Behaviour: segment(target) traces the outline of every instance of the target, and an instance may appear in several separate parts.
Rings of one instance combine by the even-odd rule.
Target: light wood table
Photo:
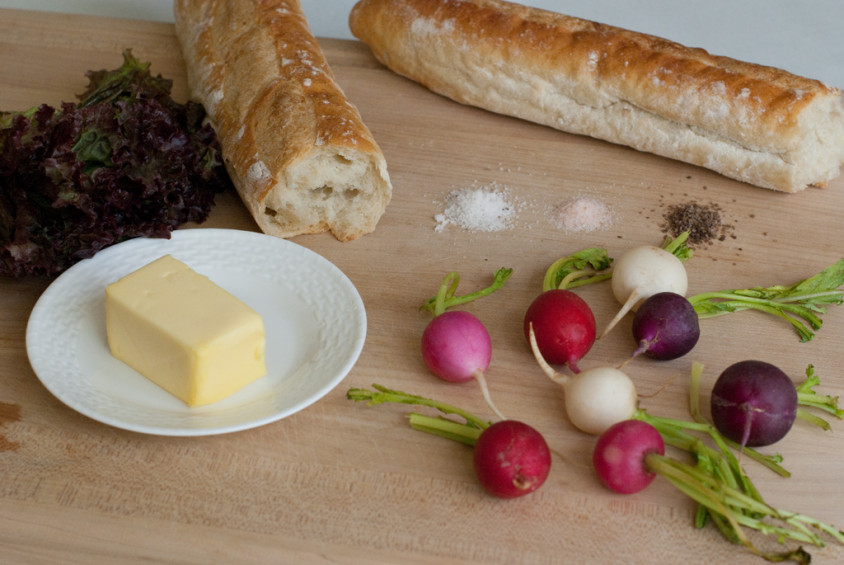
[[[574,430],[563,416],[562,391],[538,370],[521,334],[523,312],[540,289],[544,270],[554,259],[585,247],[603,245],[616,257],[633,244],[660,243],[666,207],[694,201],[719,205],[731,235],[699,249],[688,265],[691,292],[796,282],[841,258],[844,179],[797,195],[785,195],[737,183],[701,169],[455,104],[385,70],[356,42],[323,39],[322,45],[343,89],[356,104],[384,150],[396,192],[375,233],[343,245],[327,234],[293,239],[334,262],[356,284],[368,311],[368,336],[360,360],[342,384],[310,408],[275,423],[248,431],[200,438],[159,437],[128,432],[88,419],[62,404],[43,387],[28,363],[24,339],[28,315],[49,280],[0,280],[0,561],[15,563],[368,563],[437,564],[664,563],[761,562],[711,529],[692,528],[694,504],[661,479],[636,496],[614,496],[599,485],[588,464],[594,439]],[[430,315],[417,311],[449,270],[461,272],[461,293],[487,285],[497,267],[511,266],[516,272],[503,290],[469,306],[490,328],[495,352],[488,377],[495,401],[506,414],[537,426],[556,452],[551,476],[541,491],[517,500],[501,501],[484,494],[474,479],[469,448],[409,429],[404,406],[368,407],[345,400],[346,389],[376,383],[448,401],[480,414],[488,414],[476,385],[447,385],[426,373],[417,345]],[[71,99],[87,85],[86,70],[118,67],[124,47],[174,82],[174,97],[187,98],[184,69],[171,24],[0,10],[0,107],[11,110]],[[797,380],[813,362],[828,395],[844,392],[841,345],[844,334],[844,309],[832,309],[814,341],[800,343],[788,325],[760,314],[744,313],[702,322],[703,338],[689,357],[661,364],[637,359],[626,367],[644,396],[641,404],[654,414],[685,417],[689,368],[693,357],[705,363],[704,392],[728,363],[755,357],[777,364]],[[745,466],[772,504],[844,526],[844,500],[839,481],[844,460],[844,421],[825,433],[801,423],[777,446],[793,476],[785,480],[748,461]],[[435,217],[447,192],[476,184],[504,185],[522,205],[515,228],[498,232],[469,232],[450,226],[437,233]],[[550,221],[548,210],[576,194],[590,194],[613,205],[613,226],[593,233],[565,234]],[[583,365],[620,362],[632,351],[628,320],[593,348]],[[221,197],[207,226],[254,230],[254,224],[234,194]],[[617,309],[607,284],[581,289],[602,325]],[[813,552],[816,564],[842,562],[844,550],[833,545]]]

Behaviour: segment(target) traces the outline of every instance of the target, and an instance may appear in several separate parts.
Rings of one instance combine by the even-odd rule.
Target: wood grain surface
[[[368,336],[360,360],[342,384],[310,408],[278,422],[248,431],[200,438],[157,437],[120,430],[82,416],[62,404],[43,387],[28,363],[24,337],[29,312],[50,280],[0,280],[0,561],[12,563],[247,563],[347,564],[758,563],[762,560],[725,541],[712,527],[697,531],[690,523],[695,505],[661,479],[634,497],[613,495],[600,487],[588,464],[594,439],[573,429],[563,415],[562,391],[536,368],[521,332],[524,310],[540,291],[544,270],[555,259],[585,247],[602,245],[616,258],[631,245],[662,242],[664,215],[669,206],[694,202],[720,206],[728,237],[698,248],[688,266],[691,292],[797,282],[844,256],[841,233],[844,179],[791,196],[741,184],[698,168],[462,106],[435,95],[381,67],[361,43],[338,40],[320,40],[330,65],[384,150],[396,192],[375,233],[344,245],[326,234],[293,239],[333,261],[356,284],[368,311]],[[515,273],[504,289],[467,307],[489,326],[495,352],[488,376],[493,397],[503,413],[538,427],[555,452],[551,476],[544,487],[530,496],[505,502],[485,495],[474,478],[469,448],[409,429],[404,406],[368,407],[345,400],[346,389],[376,383],[441,399],[491,418],[475,384],[449,385],[426,373],[417,345],[429,317],[417,307],[434,293],[448,270],[461,272],[461,292],[487,286],[495,269],[511,266]],[[124,47],[174,82],[175,98],[188,97],[183,64],[171,24],[0,10],[0,108],[11,110],[71,99],[87,85],[86,70],[118,67]],[[812,362],[827,395],[844,393],[841,346],[844,335],[844,309],[832,308],[815,339],[803,344],[785,322],[748,312],[702,322],[702,339],[688,358],[660,363],[637,359],[626,367],[643,396],[642,406],[656,415],[686,417],[690,360],[704,362],[704,393],[727,364],[752,357],[773,362],[798,380]],[[786,480],[748,461],[746,468],[771,504],[844,526],[844,499],[838,482],[844,462],[844,422],[835,422],[828,433],[799,422],[787,438],[766,452],[780,452],[792,476]],[[515,227],[500,232],[471,232],[452,226],[434,231],[444,197],[454,189],[492,183],[506,188],[519,206]],[[553,224],[549,210],[579,193],[591,195],[613,205],[613,225],[592,233],[567,234]],[[633,349],[628,320],[595,346],[581,366],[621,362]],[[255,230],[255,225],[234,194],[221,196],[207,226]],[[617,308],[607,284],[580,290],[595,312],[600,327]],[[844,551],[835,545],[812,550],[815,564],[842,562]]]

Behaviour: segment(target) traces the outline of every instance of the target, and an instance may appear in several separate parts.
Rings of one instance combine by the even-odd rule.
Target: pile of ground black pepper
[[[676,238],[681,232],[689,231],[688,245],[692,247],[708,244],[715,240],[724,241],[732,230],[732,226],[722,223],[721,208],[716,204],[703,205],[696,202],[668,206],[663,218],[666,222],[661,226],[664,233]]]

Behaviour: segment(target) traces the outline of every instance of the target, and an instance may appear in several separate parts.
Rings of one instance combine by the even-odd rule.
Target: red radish
[[[474,446],[473,459],[475,472],[482,486],[489,494],[502,498],[513,498],[523,496],[536,490],[543,484],[549,475],[551,464],[550,450],[542,435],[529,425],[513,420],[504,420],[493,424],[482,432]]]
[[[693,349],[700,337],[699,318],[690,302],[682,295],[671,292],[661,292],[648,297],[638,308],[633,318],[632,333],[639,346],[633,355],[644,354],[656,360],[669,360],[679,358]]]
[[[638,420],[626,420],[615,424],[600,435],[593,451],[593,465],[601,482],[609,489],[622,494],[630,494],[638,492],[650,485],[657,475],[646,464],[647,456],[653,452],[664,456],[665,448],[662,436],[651,424]]]
[[[473,447],[473,466],[479,482],[489,494],[502,498],[513,498],[523,496],[537,490],[546,480],[550,472],[551,464],[550,450],[543,436],[534,428],[520,421],[507,420],[491,423],[471,413],[450,404],[384,387],[380,385],[372,385],[375,390],[349,389],[346,395],[349,400],[366,401],[370,406],[388,402],[424,406],[436,409],[441,415],[429,416],[418,413],[410,413],[409,423],[414,429],[463,443]],[[465,424],[446,416],[455,415],[463,419]]]
[[[715,426],[722,435],[744,446],[756,447],[770,445],[780,440],[789,432],[796,418],[798,406],[798,394],[793,381],[781,370],[770,363],[754,360],[746,360],[734,364],[725,369],[716,381],[711,394],[711,415]]]
[[[542,293],[533,301],[527,310],[524,320],[525,337],[530,341],[529,332],[532,325],[539,350],[547,362],[555,364],[565,364],[575,373],[579,372],[577,362],[585,356],[595,342],[596,330],[595,318],[591,309],[583,299],[572,291],[564,289],[552,289]]]

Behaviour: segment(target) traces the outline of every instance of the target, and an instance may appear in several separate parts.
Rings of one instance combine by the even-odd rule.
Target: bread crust
[[[239,194],[263,232],[282,237],[330,231],[343,242],[373,231],[390,200],[392,189],[383,154],[356,108],[344,95],[310,29],[298,0],[175,0],[174,9],[176,32],[184,55],[191,95],[204,105],[220,139],[225,163]]]
[[[360,0],[350,14],[350,29],[386,67],[456,101],[526,119],[573,133],[587,135],[709,168],[730,177],[767,188],[795,192],[809,185],[821,185],[838,175],[844,156],[844,114],[839,89],[777,69],[718,56],[654,36],[499,0]]]

